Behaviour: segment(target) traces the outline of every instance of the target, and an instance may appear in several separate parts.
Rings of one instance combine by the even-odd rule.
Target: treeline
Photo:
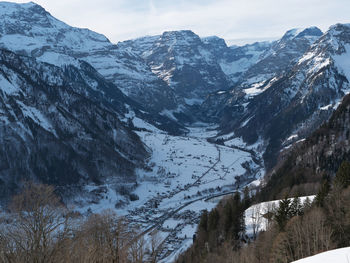
[[[250,206],[250,199],[247,191],[242,200],[238,192],[231,198],[225,199],[221,201],[216,208],[209,212],[203,211],[196,235],[194,237],[194,243],[188,251],[176,261],[180,263],[195,262],[213,262],[212,260],[218,257],[218,252],[221,251],[223,245],[229,245],[231,250],[238,250],[249,239],[245,234],[245,210]]]
[[[207,216],[207,229],[199,225],[197,238],[191,248],[176,261],[180,263],[204,263],[208,262],[233,263],[287,263],[325,251],[350,245],[350,163],[345,161],[341,165],[333,180],[326,176],[313,202],[306,202],[303,206],[298,198],[291,200],[286,198],[280,201],[278,208],[261,216],[272,220],[267,226],[266,231],[261,231],[255,241],[244,237],[241,224],[236,222],[237,227],[225,228],[224,219],[214,229],[209,223],[209,218],[226,218],[224,206],[235,203],[236,196],[209,213],[203,213],[201,224]],[[232,236],[232,229],[239,229],[239,236]]]
[[[150,235],[147,246],[144,238],[140,233],[139,229],[130,226],[125,218],[118,217],[113,211],[105,211],[100,214],[92,214],[87,218],[74,213],[65,207],[55,193],[53,186],[28,184],[21,194],[14,197],[12,202],[9,206],[9,211],[1,217],[0,228],[0,262],[7,263],[54,263],[58,262],[105,263],[133,263],[150,262],[157,262],[157,250],[161,243],[158,235],[155,231]]]

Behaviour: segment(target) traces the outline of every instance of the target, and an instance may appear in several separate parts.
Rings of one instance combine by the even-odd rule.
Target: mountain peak
[[[6,15],[8,16],[19,11],[22,11],[29,10],[29,11],[44,15],[49,14],[43,7],[33,2],[23,3],[4,2],[0,2],[0,15]]]
[[[225,40],[217,36],[211,36],[207,37],[201,38],[203,42],[203,43],[208,44],[217,45],[223,47],[227,47]]]
[[[287,31],[282,38],[282,40],[290,40],[295,38],[310,37],[320,37],[323,33],[319,28],[315,27],[310,27],[306,28],[295,28]]]
[[[338,23],[336,24],[331,26],[327,32],[328,33],[332,34],[332,35],[336,36],[340,34],[343,34],[345,32],[350,32],[350,23],[348,24],[344,24]]]
[[[172,46],[174,45],[176,46],[191,45],[200,43],[201,41],[200,37],[190,30],[182,30],[178,31],[164,31],[159,40],[159,41],[167,44]]]
[[[177,31],[165,31],[161,36],[161,38],[170,39],[200,39],[198,35],[196,35],[193,31],[189,30],[181,30]]]
[[[323,33],[318,27],[312,26],[314,27],[309,27],[302,30],[296,37],[313,36],[320,37]]]

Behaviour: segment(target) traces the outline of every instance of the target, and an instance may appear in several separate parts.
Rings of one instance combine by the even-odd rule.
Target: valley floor
[[[137,185],[133,192],[139,199],[120,207],[116,204],[122,202],[124,197],[115,193],[112,185],[106,185],[106,190],[98,202],[83,205],[78,209],[83,213],[88,209],[93,212],[100,212],[105,209],[113,209],[120,215],[126,216],[131,223],[140,227],[147,240],[152,230],[157,229],[162,242],[162,248],[159,252],[158,262],[172,262],[177,256],[191,245],[202,210],[214,208],[223,196],[229,195],[251,183],[256,184],[263,173],[263,169],[257,160],[257,155],[252,156],[253,149],[246,150],[242,148],[243,142],[237,139],[233,145],[231,139],[228,146],[208,143],[207,138],[216,136],[215,126],[201,125],[194,127],[189,127],[190,132],[185,136],[171,136],[134,117],[134,126],[148,130],[137,132],[145,144],[152,153],[151,157],[148,161],[149,170],[137,170]],[[99,188],[94,186],[88,186],[91,192]],[[240,147],[235,149],[235,144]]]

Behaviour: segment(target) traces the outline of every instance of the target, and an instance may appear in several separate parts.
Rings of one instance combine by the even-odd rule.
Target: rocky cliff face
[[[292,134],[303,138],[317,127],[324,121],[328,119],[332,111],[336,108],[339,101],[349,90],[349,77],[347,67],[348,55],[349,25],[336,25],[322,36],[300,57],[296,61],[292,67],[288,68],[280,75],[251,88],[240,90],[236,90],[226,94],[227,106],[224,110],[223,129],[234,131],[236,136],[241,136],[249,143],[254,143],[260,138],[269,142],[265,154],[265,160],[269,167],[269,162],[273,163],[278,152],[283,144]]]
[[[59,67],[38,61],[33,58],[18,55],[6,50],[0,50],[0,168],[1,196],[6,197],[26,180],[32,180],[60,186],[72,186],[79,187],[88,182],[101,183],[107,180],[118,180],[122,182],[135,182],[134,168],[143,166],[143,159],[149,155],[137,135],[130,130],[120,119],[127,110],[127,106],[120,101],[119,107],[108,107],[108,103],[98,99],[98,94],[96,90],[99,85],[98,80],[93,77],[90,72],[84,69],[83,63],[79,69],[73,66]]]

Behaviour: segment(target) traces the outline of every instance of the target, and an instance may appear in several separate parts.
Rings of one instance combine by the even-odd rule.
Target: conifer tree
[[[336,174],[334,184],[338,185],[343,188],[347,188],[350,184],[350,162],[346,161],[343,161],[340,166]]]
[[[211,231],[216,229],[218,225],[219,219],[219,213],[217,209],[215,208],[209,213],[208,220],[208,231]]]
[[[303,211],[301,201],[299,197],[294,197],[292,201],[290,207],[290,215],[291,217],[295,216],[299,216],[303,214]]]
[[[287,222],[291,215],[291,203],[290,201],[287,197],[281,200],[280,200],[278,209],[277,210],[275,215],[275,219],[279,227],[280,231],[284,231],[285,226]]]
[[[208,228],[207,230],[208,222],[208,211],[206,210],[204,210],[201,216],[200,222],[199,225],[199,229],[203,230],[203,231],[207,232]]]
[[[323,181],[319,191],[316,196],[314,201],[317,206],[322,207],[324,206],[324,202],[326,197],[328,194],[330,190],[330,179],[328,175],[326,175],[323,177]]]

